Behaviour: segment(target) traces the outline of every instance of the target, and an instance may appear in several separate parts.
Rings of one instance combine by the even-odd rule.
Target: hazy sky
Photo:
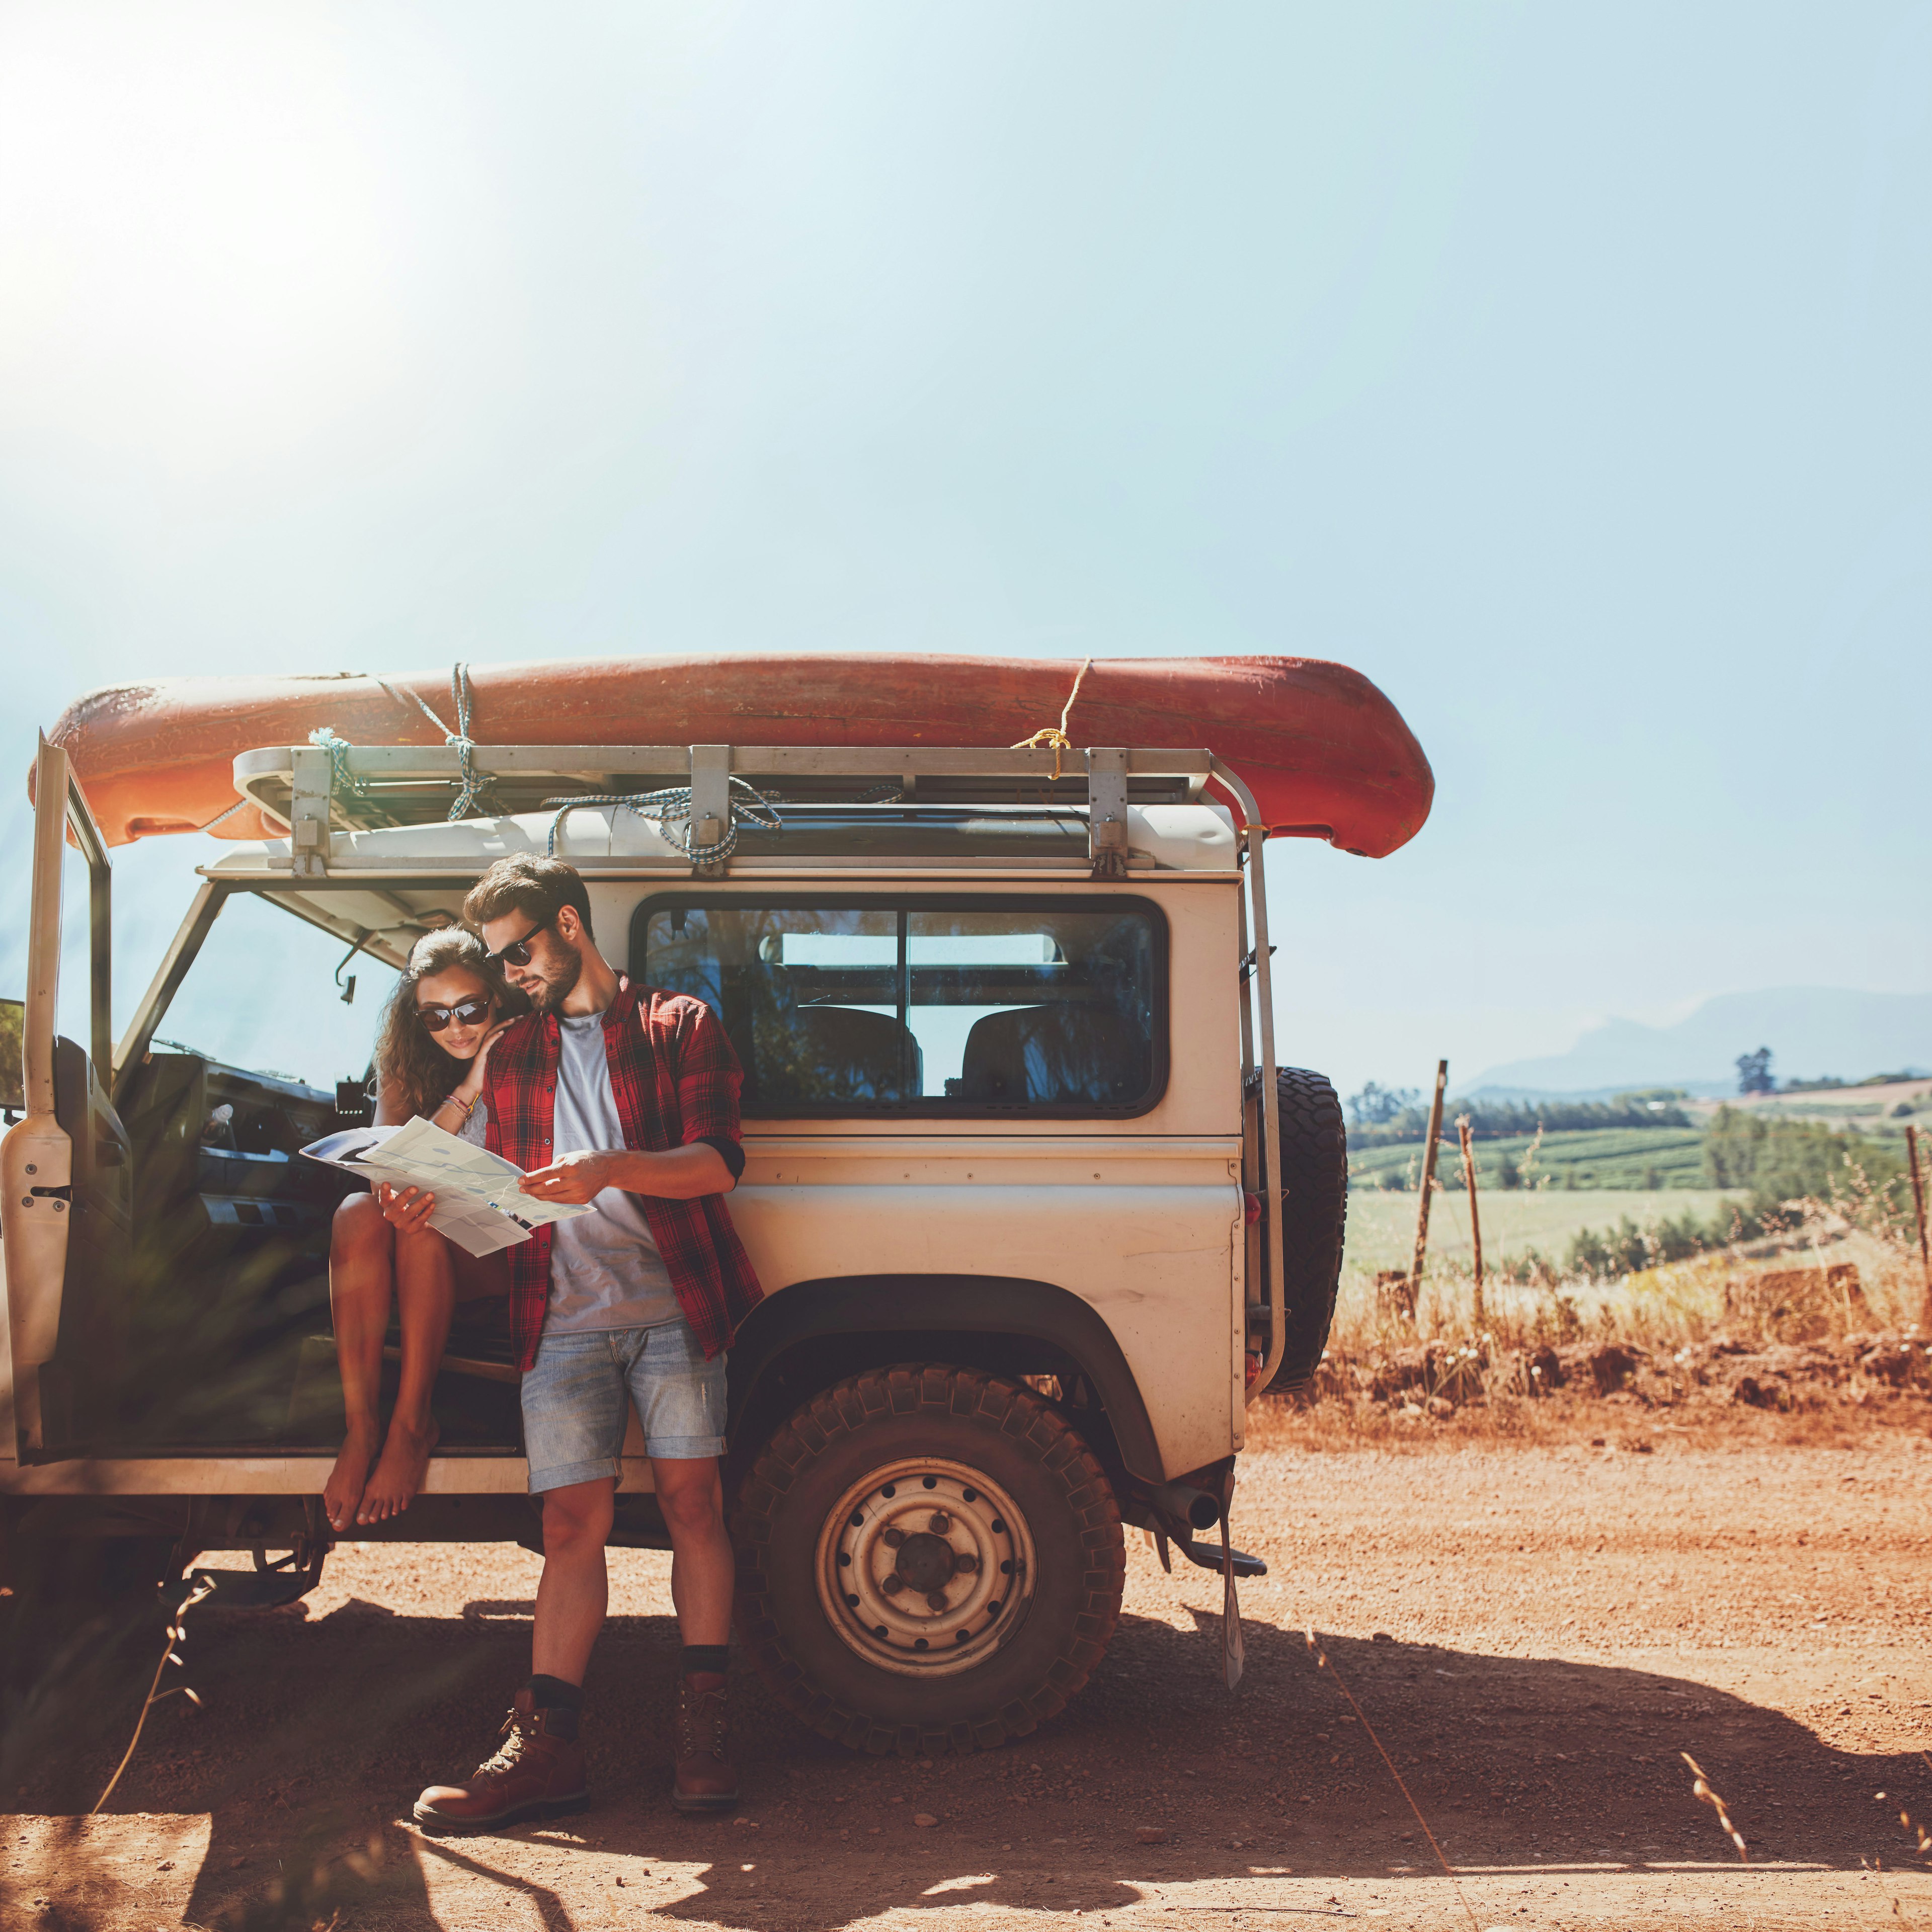
[[[17,880],[32,731],[86,687],[168,673],[414,668],[565,652],[844,648],[1106,654],[1291,651],[1354,664],[1402,707],[1436,764],[1436,814],[1410,848],[1376,864],[1299,845],[1275,854],[1285,1054],[1356,1084],[1560,1049],[1594,1016],[1672,1018],[1708,993],[1807,982],[1899,992],[1932,988],[1924,859],[1932,593],[1932,10],[1922,5],[1021,4],[0,4],[0,830]],[[208,842],[168,839],[122,854],[122,1004],[146,979]],[[25,896],[0,934],[0,994],[19,990]]]

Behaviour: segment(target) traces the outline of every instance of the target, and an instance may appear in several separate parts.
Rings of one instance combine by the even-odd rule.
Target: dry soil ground
[[[185,1648],[203,1708],[162,1703],[105,1814],[82,1820],[125,1740],[127,1710],[17,1792],[0,1868],[0,1924],[95,1928],[336,1924],[347,1928],[568,1928],[676,1923],[780,1932],[889,1920],[941,1932],[1081,1914],[1106,1926],[1262,1926],[1351,1918],[1405,1928],[1932,1925],[1932,1884],[1898,1816],[1932,1817],[1932,1661],[1925,1642],[1928,1441],[1914,1432],[1873,1432],[1856,1448],[1664,1445],[1651,1456],[1556,1446],[1268,1453],[1250,1458],[1236,1504],[1238,1541],[1268,1556],[1271,1577],[1244,1589],[1247,1678],[1232,1697],[1220,1682],[1220,1581],[1184,1565],[1169,1579],[1136,1534],[1120,1633],[1097,1677],[1063,1719],[1012,1749],[962,1760],[862,1761],[806,1734],[753,1684],[740,1699],[746,1805],[736,1821],[683,1821],[667,1810],[664,1714],[676,1660],[664,1557],[621,1554],[589,1717],[596,1808],[567,1827],[436,1844],[400,1824],[418,1786],[474,1762],[522,1670],[536,1562],[517,1549],[341,1550],[306,1612],[202,1616]],[[1701,1762],[1750,1844],[1743,1866],[1690,1788],[1682,1750]],[[1446,1878],[1366,1732],[1392,1754],[1458,1877]],[[1339,1676],[1316,1666],[1300,1633],[1312,1622]]]

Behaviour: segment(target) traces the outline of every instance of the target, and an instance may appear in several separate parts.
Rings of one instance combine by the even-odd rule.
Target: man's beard
[[[559,963],[559,970],[554,977],[547,974],[540,988],[527,992],[535,1012],[548,1013],[556,1010],[578,983],[584,968],[581,956],[574,947],[553,946],[549,950],[552,956],[560,952],[566,956]]]

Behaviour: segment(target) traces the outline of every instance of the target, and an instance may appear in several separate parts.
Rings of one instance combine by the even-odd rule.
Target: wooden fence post
[[[1921,1254],[1924,1295],[1921,1318],[1921,1329],[1932,1330],[1932,1251],[1928,1251],[1928,1222],[1924,1185],[1919,1162],[1916,1126],[1909,1124],[1905,1130],[1914,1202],[1917,1236]]]
[[[1426,1142],[1420,1187],[1413,1261],[1408,1285],[1408,1313],[1413,1320],[1418,1307],[1425,1261],[1432,1190],[1434,1182],[1446,1087],[1448,1061],[1445,1058],[1439,1061],[1429,1118]]]
[[[1469,1117],[1463,1115],[1456,1121],[1470,1210],[1474,1258],[1474,1292],[1472,1322],[1479,1336],[1486,1324],[1484,1288],[1483,1252],[1478,1201],[1478,1184],[1472,1142],[1472,1130]]]

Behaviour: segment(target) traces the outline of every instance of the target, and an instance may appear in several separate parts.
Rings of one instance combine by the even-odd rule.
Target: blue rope
[[[310,731],[309,742],[328,752],[331,764],[332,789],[365,797],[370,794],[370,788],[366,782],[352,775],[347,762],[352,746],[326,726]]]
[[[555,858],[557,838],[566,814],[574,808],[605,806],[628,809],[657,824],[662,833],[695,866],[728,859],[736,847],[740,820],[764,830],[782,832],[783,825],[775,796],[760,791],[746,780],[732,776],[725,828],[718,841],[706,845],[697,842],[692,814],[693,794],[690,787],[669,788],[644,794],[592,794],[544,800],[544,808],[557,807],[547,840],[547,856]]]
[[[422,698],[412,692],[402,691],[379,676],[374,680],[400,705],[413,703],[443,735],[445,745],[458,751],[460,776],[453,782],[458,792],[446,821],[453,823],[468,816],[494,780],[476,769],[473,756],[476,746],[470,730],[474,700],[468,664],[459,661],[452,666],[452,689],[458,724],[454,731]],[[310,732],[310,743],[327,750],[331,758],[332,788],[364,798],[373,796],[373,787],[351,772],[347,758],[354,746],[326,726]]]
[[[474,743],[470,734],[472,700],[468,664],[460,662],[453,664],[452,675],[452,698],[458,718],[458,733],[446,734],[446,742],[458,749],[461,772],[461,787],[448,814],[448,823],[466,818],[491,781],[476,771],[473,762]]]

